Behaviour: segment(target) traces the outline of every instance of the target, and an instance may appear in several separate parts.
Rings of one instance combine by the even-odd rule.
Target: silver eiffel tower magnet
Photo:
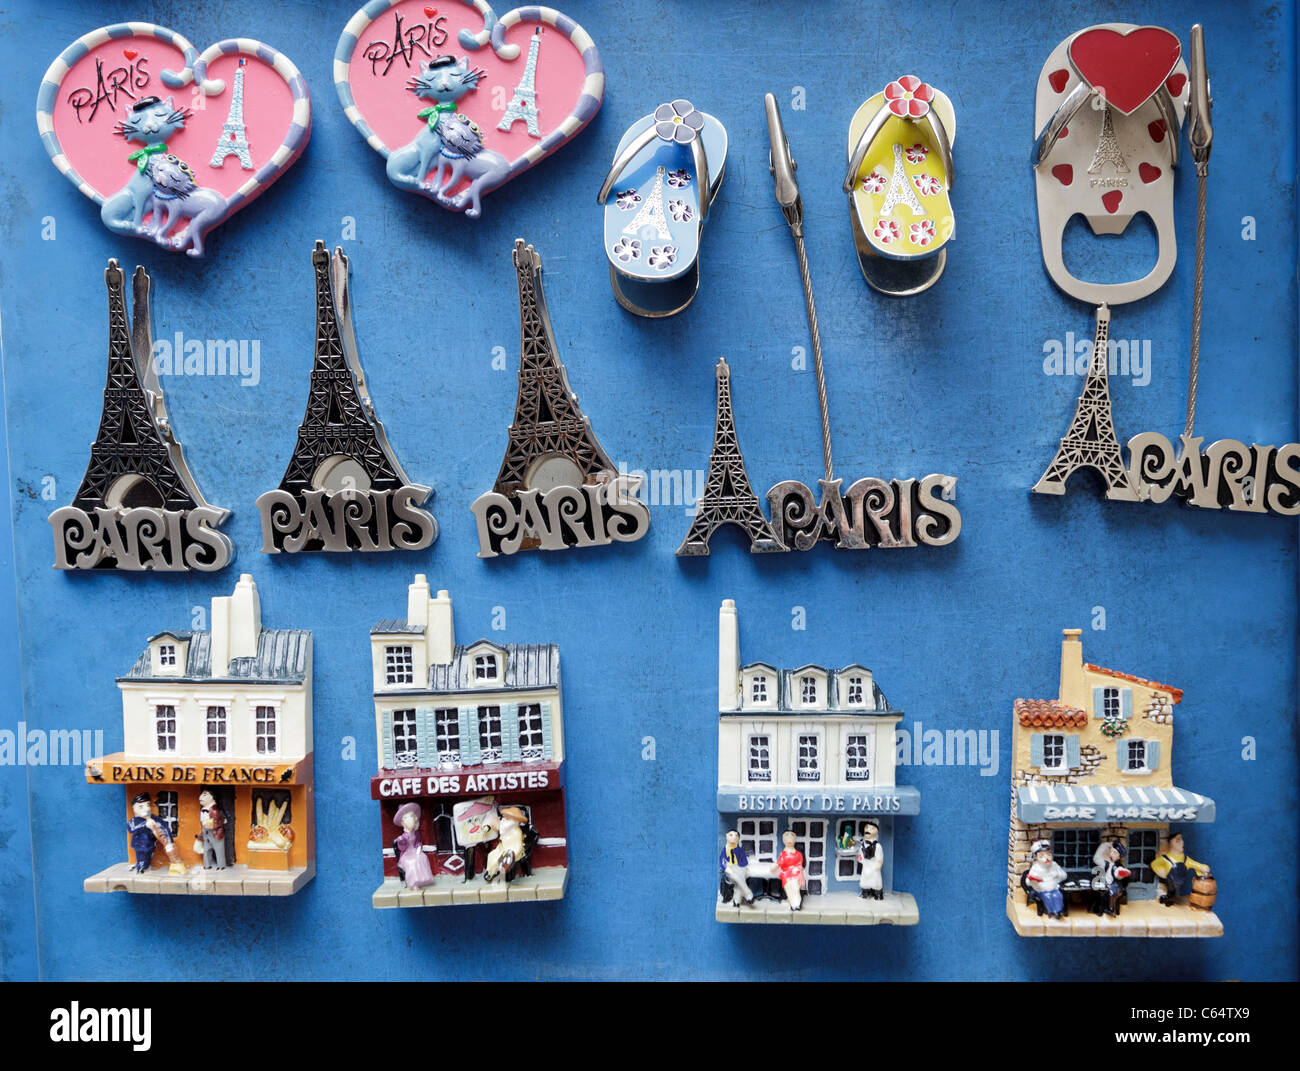
[[[150,311],[150,279],[143,267],[137,267],[132,282],[133,310],[128,322],[124,292],[124,274],[114,258],[105,270],[109,319],[108,365],[100,424],[87,468],[72,504],[56,510],[49,518],[54,534],[56,568],[62,570],[175,571],[216,571],[228,565],[234,555],[230,539],[218,530],[230,511],[207,503],[191,473],[181,445],[174,435],[154,361]]]

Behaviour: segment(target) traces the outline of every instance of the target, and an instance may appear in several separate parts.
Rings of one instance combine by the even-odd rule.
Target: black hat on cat
[[[446,66],[454,66],[457,61],[455,57],[451,55],[442,54],[429,61],[426,65],[426,69],[432,70]]]
[[[161,103],[160,98],[153,96],[146,96],[137,101],[132,107],[132,112],[138,112],[157,104]]]

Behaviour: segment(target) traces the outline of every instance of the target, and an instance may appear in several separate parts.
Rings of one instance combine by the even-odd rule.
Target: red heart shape
[[[1073,38],[1068,49],[1069,61],[1085,82],[1104,93],[1106,101],[1125,115],[1131,115],[1155,93],[1172,73],[1181,56],[1181,45],[1177,37],[1163,27],[1138,27],[1125,33],[1102,27],[1085,30]]]
[[[1162,175],[1162,169],[1148,163],[1144,162],[1139,165],[1139,173],[1141,178],[1144,183],[1152,183]]]
[[[1149,135],[1156,144],[1162,142],[1166,134],[1166,126],[1164,120],[1154,120],[1148,126]]]
[[[1054,92],[1058,93],[1062,92],[1069,79],[1069,71],[1065,69],[1058,69],[1048,75],[1048,80]]]
[[[426,7],[424,8],[424,12],[427,17],[431,19],[437,15],[437,7]]]
[[[135,49],[124,49],[123,52],[124,57],[129,61],[133,60],[137,57],[138,53]]]
[[[1181,73],[1177,73],[1170,76],[1166,81],[1165,85],[1172,97],[1176,98],[1181,95],[1187,80],[1187,76]]]
[[[1052,168],[1052,175],[1064,186],[1070,186],[1073,180],[1073,169],[1071,165],[1067,164],[1060,164]]]
[[[1118,190],[1111,190],[1102,196],[1102,202],[1108,212],[1114,214],[1118,209],[1123,197],[1122,191]]]

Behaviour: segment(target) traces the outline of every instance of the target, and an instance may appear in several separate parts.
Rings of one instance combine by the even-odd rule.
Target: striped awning
[[[1028,824],[1056,823],[1073,824],[1132,822],[1206,823],[1215,821],[1215,804],[1212,799],[1187,790],[1173,787],[1161,788],[1127,784],[1038,784],[1021,787],[1017,790],[1018,818]]]

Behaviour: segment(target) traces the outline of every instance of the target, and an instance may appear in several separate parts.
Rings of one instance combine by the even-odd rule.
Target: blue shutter
[[[393,739],[393,715],[391,711],[384,711],[381,715],[381,768],[390,770],[395,768],[394,746]]]
[[[1080,766],[1080,741],[1077,735],[1067,734],[1065,738],[1065,748],[1066,766],[1072,769]]]
[[[477,713],[474,708],[462,707],[459,711],[460,750],[462,765],[477,765],[480,761],[480,748],[478,734]]]
[[[436,744],[433,720],[433,709],[429,707],[418,707],[416,710],[417,760],[422,766],[429,767],[437,765]]]
[[[501,707],[502,714],[503,762],[519,762],[521,758],[521,752],[519,736],[519,729],[518,704],[512,704]]]
[[[1121,714],[1123,718],[1127,719],[1131,717],[1132,713],[1132,689],[1128,688],[1123,688],[1120,693],[1121,705]]]
[[[543,750],[543,760],[550,761],[553,756],[553,744],[551,714],[551,705],[547,700],[540,703],[542,718]]]
[[[1160,741],[1151,739],[1146,741],[1146,758],[1148,769],[1154,771],[1159,768],[1160,752]]]
[[[1104,688],[1099,686],[1092,689],[1093,697],[1093,716],[1097,718],[1101,718],[1105,715],[1104,692]]]
[[[1044,735],[1040,733],[1031,734],[1030,746],[1031,754],[1031,766],[1037,768],[1042,767],[1044,759]]]

